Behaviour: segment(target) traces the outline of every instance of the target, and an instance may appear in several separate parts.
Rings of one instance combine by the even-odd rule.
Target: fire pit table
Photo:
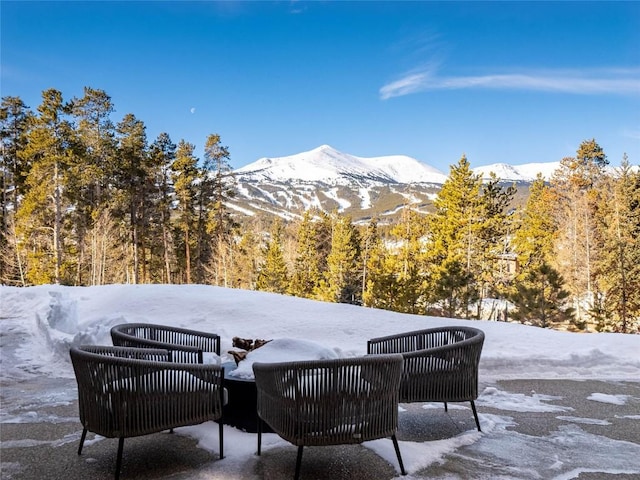
[[[223,423],[251,433],[256,433],[258,429],[257,402],[257,392],[254,378],[245,378],[230,376],[228,374],[237,368],[234,362],[222,363],[225,373],[224,384],[228,394],[228,402],[223,408],[223,414],[222,419]],[[268,425],[263,424],[262,428],[263,432],[273,432]]]

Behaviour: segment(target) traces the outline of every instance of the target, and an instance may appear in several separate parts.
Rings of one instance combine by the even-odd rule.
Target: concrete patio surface
[[[462,445],[444,455],[442,459],[403,478],[414,479],[529,479],[576,478],[582,480],[608,479],[623,480],[640,479],[640,382],[546,380],[509,380],[481,386],[481,392],[501,391],[529,395],[533,392],[549,396],[548,404],[563,406],[564,412],[526,412],[496,408],[479,400],[478,409],[483,427],[488,426],[471,445]],[[109,480],[114,478],[117,439],[95,439],[90,433],[81,456],[76,453],[82,428],[78,420],[77,401],[64,405],[46,406],[6,398],[22,391],[25,399],[48,387],[45,381],[37,385],[1,385],[2,415],[0,430],[1,480]],[[125,440],[121,479],[149,480],[154,479],[262,479],[276,480],[293,478],[297,447],[290,445],[267,449],[261,457],[250,455],[241,458],[233,457],[235,435],[225,435],[225,459],[220,460],[217,454],[198,447],[196,440],[185,435],[166,432]],[[309,480],[382,480],[401,478],[396,467],[365,446],[346,446],[305,448],[300,479]],[[409,448],[412,442],[433,442],[434,450],[444,441],[476,430],[473,417],[469,408],[423,408],[421,404],[401,405],[398,435],[401,447]],[[595,392],[605,395],[626,396],[626,401],[621,405],[589,399]],[[619,454],[627,457],[636,455],[637,467],[634,472],[632,458],[624,463],[624,471],[614,472],[617,462],[610,456]],[[597,455],[603,455],[611,463],[599,469]],[[490,427],[498,418],[510,424],[504,428]],[[60,386],[58,378],[58,389],[75,388],[73,379]],[[243,434],[242,442],[255,442],[255,434]],[[586,449],[583,459],[576,453]]]

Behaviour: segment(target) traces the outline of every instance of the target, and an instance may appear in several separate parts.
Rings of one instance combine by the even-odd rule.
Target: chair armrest
[[[218,334],[169,326],[141,323],[115,325],[110,332],[114,345],[118,345],[134,347],[161,348],[179,352],[179,356],[174,358],[174,361],[193,361],[193,355],[197,355],[196,361],[202,362],[202,352],[213,352],[220,356],[220,338]]]
[[[113,346],[91,345],[85,345],[78,347],[84,352],[111,357],[135,359],[164,362],[169,362],[171,359],[171,354],[167,349],[155,348],[145,348],[129,347]]]

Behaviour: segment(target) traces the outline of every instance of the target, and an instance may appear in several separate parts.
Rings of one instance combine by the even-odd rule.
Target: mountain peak
[[[239,181],[254,182],[287,182],[296,181],[346,185],[356,183],[361,185],[370,184],[405,184],[418,183],[441,184],[446,180],[446,175],[438,170],[411,157],[400,155],[373,157],[361,157],[341,152],[326,143],[312,150],[284,157],[264,158],[236,170]]]
[[[337,150],[327,144],[324,144],[320,146],[310,151],[336,151],[337,153]]]

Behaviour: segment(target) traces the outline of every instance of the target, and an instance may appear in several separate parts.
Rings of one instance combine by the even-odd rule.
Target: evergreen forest
[[[11,286],[54,284],[86,286],[120,283],[201,284],[259,290],[331,302],[339,302],[409,313],[472,319],[487,318],[576,331],[640,333],[640,170],[625,156],[614,169],[596,139],[582,141],[573,157],[564,158],[551,180],[535,179],[525,204],[513,206],[516,188],[494,177],[487,182],[474,174],[464,154],[453,166],[428,215],[406,207],[396,223],[380,225],[376,219],[359,226],[343,213],[308,210],[296,221],[253,219],[240,221],[227,206],[236,191],[229,150],[216,132],[204,139],[204,156],[198,159],[195,145],[182,138],[175,144],[168,132],[148,140],[144,121],[129,113],[114,124],[114,104],[105,91],[85,87],[82,97],[67,99],[56,88],[43,91],[41,103],[34,111],[18,97],[3,97],[0,112],[1,144],[0,173],[0,284]]]

